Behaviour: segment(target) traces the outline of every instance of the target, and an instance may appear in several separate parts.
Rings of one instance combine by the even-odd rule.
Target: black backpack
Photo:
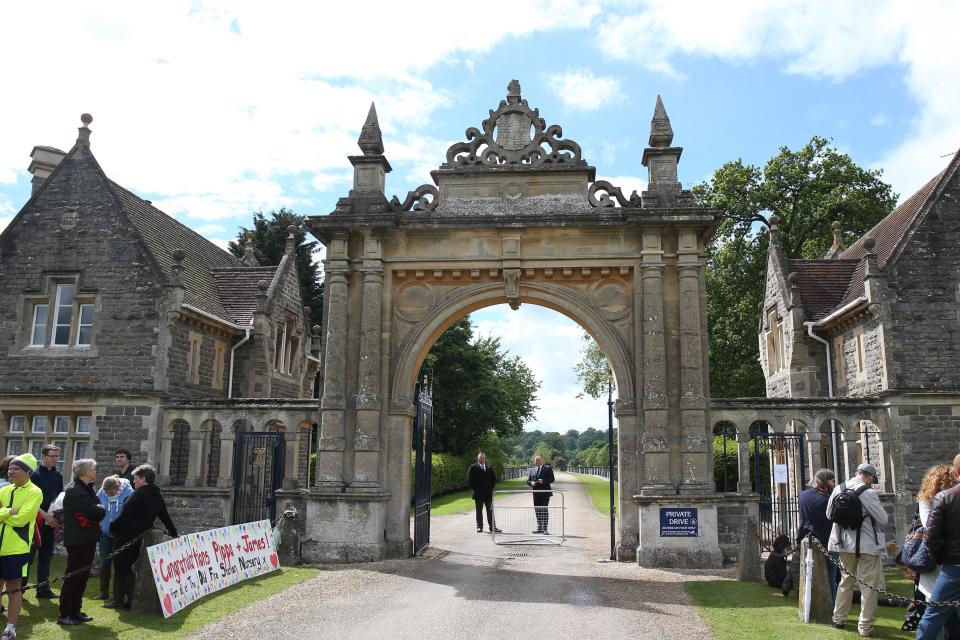
[[[860,531],[864,521],[868,516],[864,516],[860,495],[871,487],[866,484],[855,490],[847,487],[844,482],[842,490],[833,500],[832,516],[828,519],[842,528],[857,531],[855,555],[860,556]]]

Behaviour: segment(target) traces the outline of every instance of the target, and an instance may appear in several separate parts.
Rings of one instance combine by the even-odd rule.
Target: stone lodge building
[[[960,154],[955,154],[948,166],[851,246],[844,246],[839,222],[834,222],[834,245],[821,260],[788,260],[783,256],[775,220],[771,227],[765,294],[758,331],[760,360],[765,374],[768,397],[801,403],[824,403],[848,407],[773,424],[774,430],[805,434],[809,472],[823,465],[837,470],[838,476],[849,477],[861,461],[876,464],[880,475],[878,488],[901,534],[915,509],[914,498],[924,472],[935,463],[949,462],[960,448],[960,228]]]
[[[235,462],[235,445],[240,433],[287,432],[285,448],[276,458],[255,451],[242,453],[260,464],[260,474],[293,487],[305,482],[314,404],[310,403],[318,368],[309,316],[301,301],[292,233],[279,266],[260,266],[248,238],[245,257],[239,260],[108,178],[90,149],[90,116],[84,115],[76,144],[67,154],[50,147],[35,147],[32,153],[33,195],[0,236],[0,446],[5,455],[29,451],[38,457],[43,442],[56,442],[62,449],[61,465],[68,478],[73,460],[91,456],[99,462],[101,478],[114,468],[114,450],[123,447],[133,452],[133,464],[148,462],[156,466],[175,520],[186,530],[222,526],[241,516],[250,519],[257,514],[237,514],[233,493]]]

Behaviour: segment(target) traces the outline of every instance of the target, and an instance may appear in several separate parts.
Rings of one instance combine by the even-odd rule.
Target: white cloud
[[[14,213],[15,209],[13,205],[8,196],[0,193],[0,214]]]
[[[680,80],[685,76],[678,60],[685,56],[711,56],[734,64],[770,60],[781,62],[785,72],[839,81],[863,70],[896,63],[906,68],[906,87],[919,106],[918,115],[902,141],[890,140],[890,150],[875,164],[886,169],[886,177],[906,197],[944,167],[945,161],[940,156],[960,147],[960,83],[953,81],[960,66],[960,49],[951,46],[960,17],[960,3],[943,0],[918,4],[897,0],[860,0],[838,3],[831,0],[795,0],[773,3],[757,0],[726,3],[688,1],[658,2],[650,1],[618,5],[618,11],[607,11],[598,28],[596,44],[608,58],[627,61]]]
[[[873,126],[878,127],[886,125],[890,123],[890,117],[883,113],[880,113],[873,116],[869,119],[869,123]]]
[[[13,217],[0,216],[0,234],[7,226],[12,221]]]
[[[625,176],[604,177],[598,179],[606,180],[611,183],[614,187],[619,187],[626,198],[630,198],[634,190],[638,195],[647,188],[647,180],[638,176]]]
[[[220,233],[224,232],[227,230],[224,226],[217,224],[207,224],[194,227],[194,231],[201,235],[207,236],[211,236]]]
[[[588,111],[596,110],[606,105],[620,101],[623,97],[621,89],[622,81],[618,78],[594,75],[589,69],[571,70],[551,76],[549,82],[556,95],[567,108]]]
[[[490,50],[504,39],[543,30],[578,27],[599,13],[599,5],[568,0],[541,0],[516,4],[498,30],[455,28],[473,21],[488,6],[480,2],[429,2],[419,11],[408,3],[235,3],[223,1],[177,0],[149,6],[109,1],[89,8],[66,2],[55,6],[26,3],[5,4],[0,15],[0,57],[5,87],[21,95],[43,91],[38,82],[58,96],[55,100],[6,100],[0,103],[0,121],[9,123],[0,150],[0,183],[12,184],[25,173],[29,151],[36,143],[70,148],[80,112],[94,114],[92,147],[109,176],[137,192],[154,194],[175,212],[189,210],[191,217],[210,220],[256,209],[269,195],[271,207],[292,203],[278,183],[306,174],[322,186],[344,169],[345,156],[357,152],[355,142],[370,102],[376,98],[384,132],[404,140],[430,124],[433,112],[449,103],[451,97],[422,79],[423,71],[458,54],[470,57]],[[394,42],[398,34],[430,34],[403,39],[403,47],[372,46],[368,43]],[[317,25],[354,25],[363,24],[362,42],[355,29],[331,26],[318,38]]]

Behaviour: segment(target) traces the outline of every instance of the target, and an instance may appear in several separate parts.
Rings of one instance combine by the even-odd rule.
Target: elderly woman
[[[63,504],[64,542],[67,552],[66,577],[61,591],[58,624],[65,625],[76,625],[93,619],[81,611],[82,599],[90,573],[90,566],[93,562],[100,533],[100,522],[106,514],[93,489],[93,483],[96,478],[96,462],[92,459],[81,459],[74,462],[72,469],[74,480],[65,490]]]
[[[109,590],[112,567],[112,561],[110,557],[113,550],[114,539],[110,532],[109,527],[119,514],[125,502],[133,493],[133,488],[126,479],[122,479],[116,475],[112,475],[105,478],[101,487],[97,494],[100,503],[106,511],[106,515],[100,524],[101,534],[99,544],[100,568],[100,592],[93,599],[105,600],[110,597]]]
[[[141,544],[139,537],[153,526],[158,516],[171,537],[179,537],[176,529],[171,520],[159,488],[155,484],[156,472],[152,466],[144,464],[137,467],[133,472],[134,494],[128,498],[119,515],[115,518],[110,526],[110,531],[114,538],[114,549],[117,550],[132,542],[129,547],[120,552],[113,560],[114,572],[114,600],[103,605],[106,608],[130,609],[135,579],[132,568],[139,556]]]

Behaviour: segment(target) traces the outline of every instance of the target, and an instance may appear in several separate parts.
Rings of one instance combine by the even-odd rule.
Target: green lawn
[[[837,630],[827,625],[802,623],[797,616],[798,607],[796,594],[785,600],[778,591],[762,583],[748,583],[726,580],[718,581],[686,582],[685,589],[691,596],[698,612],[708,625],[718,640],[728,640],[802,638],[806,640],[857,638],[857,620],[859,605],[853,605],[845,630]],[[878,607],[878,617],[873,638],[913,638],[915,634],[899,630],[904,618],[905,608]],[[905,596],[912,595],[912,584],[908,583],[898,571],[889,571],[886,575],[888,589]]]
[[[58,600],[38,600],[33,590],[27,591],[24,608],[17,627],[18,637],[33,640],[70,638],[74,640],[136,640],[181,638],[254,602],[263,599],[317,575],[319,568],[289,568],[246,581],[200,600],[166,620],[160,614],[148,615],[102,608],[102,601],[87,599],[99,591],[99,579],[94,577],[88,582],[84,603],[84,611],[95,618],[93,622],[73,627],[62,627],[57,624]],[[65,557],[54,556],[51,576],[63,576]],[[59,583],[53,585],[54,590],[59,593]],[[30,583],[35,583],[32,575]]]
[[[444,515],[473,512],[475,508],[475,504],[471,496],[470,490],[465,490],[433,498],[431,504],[431,515]],[[525,479],[519,478],[497,482],[496,490],[514,490],[527,488]]]
[[[595,508],[605,515],[610,515],[609,500],[609,480],[600,477],[586,474],[572,473],[575,476],[586,486],[592,502]],[[619,483],[615,483],[615,501],[619,499]]]

